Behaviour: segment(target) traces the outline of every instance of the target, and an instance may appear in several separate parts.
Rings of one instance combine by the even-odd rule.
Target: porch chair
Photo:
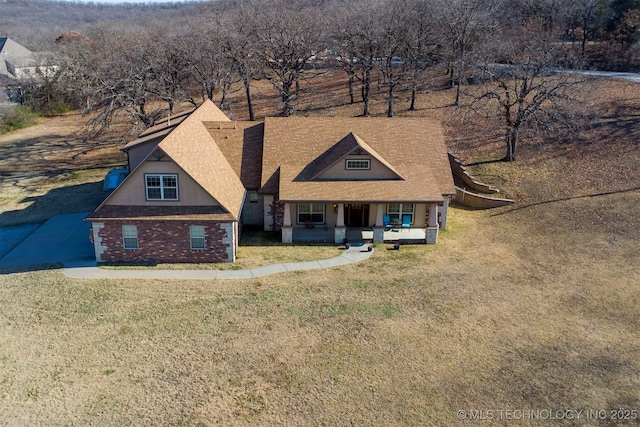
[[[402,218],[402,226],[403,230],[405,228],[409,231],[411,224],[411,215],[403,215]]]
[[[390,219],[390,216],[388,215],[383,215],[383,220],[385,231],[386,231],[393,228],[393,225]]]

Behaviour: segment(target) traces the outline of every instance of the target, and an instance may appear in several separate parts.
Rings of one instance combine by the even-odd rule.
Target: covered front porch
[[[346,239],[352,242],[365,241],[377,243],[387,242],[424,243],[431,244],[436,243],[439,226],[438,219],[438,202],[430,203],[384,203],[380,202],[370,203],[319,203],[315,202],[295,203],[285,202],[283,208],[282,237],[283,243],[304,242],[326,242],[341,243]]]

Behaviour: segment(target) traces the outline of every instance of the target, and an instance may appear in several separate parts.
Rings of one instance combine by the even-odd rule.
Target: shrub
[[[14,109],[7,111],[4,116],[0,120],[0,134],[6,133],[31,126],[37,123],[38,114],[29,107],[27,106],[19,106]]]

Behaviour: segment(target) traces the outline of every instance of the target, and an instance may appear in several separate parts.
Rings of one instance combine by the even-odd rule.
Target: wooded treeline
[[[461,89],[470,82],[486,84],[486,89],[472,101],[474,109],[480,106],[501,118],[506,130],[507,160],[515,159],[517,138],[522,128],[533,123],[572,123],[575,113],[575,78],[553,70],[599,66],[611,69],[635,69],[638,65],[638,26],[640,22],[640,0],[225,0],[188,6],[190,13],[177,13],[157,19],[97,23],[84,28],[82,32],[68,32],[58,36],[54,49],[60,72],[45,81],[35,99],[49,101],[58,99],[98,114],[93,123],[104,127],[124,111],[136,125],[147,127],[181,103],[199,104],[206,97],[223,106],[230,85],[243,84],[250,120],[254,119],[251,89],[255,79],[269,79],[280,98],[283,117],[296,113],[295,94],[305,74],[330,67],[343,69],[351,103],[362,102],[362,115],[368,115],[373,85],[384,88],[390,118],[394,113],[395,91],[401,87],[412,92],[411,109],[416,108],[416,96],[430,67],[439,66],[446,70],[455,93],[454,105],[461,102]]]

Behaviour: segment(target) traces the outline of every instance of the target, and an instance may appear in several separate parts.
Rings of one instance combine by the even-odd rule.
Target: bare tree
[[[368,1],[354,0],[338,25],[336,37],[341,42],[341,55],[346,58],[347,70],[350,79],[356,75],[352,72],[357,69],[358,77],[361,83],[361,93],[363,104],[363,115],[369,115],[369,105],[371,94],[372,75],[381,56],[382,51],[381,44],[382,31],[379,18],[385,7],[385,1]]]
[[[139,127],[149,127],[160,117],[164,115],[163,108],[151,103],[162,98],[162,92],[166,95],[165,101],[174,101],[174,97],[161,89],[168,81],[158,82],[157,46],[150,45],[147,31],[135,28],[97,27],[89,36],[77,38],[64,46],[64,77],[62,84],[72,90],[76,98],[81,100],[85,112],[97,112],[88,123],[97,131],[103,130],[110,125],[115,117],[125,114],[130,118],[134,130]]]
[[[195,104],[186,86],[188,81],[194,74],[188,47],[189,41],[193,39],[191,35],[180,33],[177,29],[169,32],[164,27],[155,27],[145,32],[146,37],[141,36],[141,40],[153,54],[149,58],[149,67],[152,74],[152,80],[148,86],[149,92],[168,104],[169,114],[174,111],[176,104],[184,100],[188,100]]]
[[[260,3],[261,12],[258,28],[259,48],[256,53],[263,61],[268,71],[265,77],[270,80],[280,94],[282,102],[282,116],[291,116],[295,109],[293,103],[294,90],[303,74],[319,50],[324,47],[322,43],[323,29],[321,18],[323,14],[314,7],[305,5],[303,1],[273,0]]]
[[[609,0],[577,0],[571,4],[568,18],[570,27],[569,31],[572,37],[579,38],[581,50],[581,54],[584,58],[587,42],[591,40],[595,39],[606,26],[609,13]]]
[[[264,74],[263,63],[260,59],[259,48],[257,9],[250,4],[239,2],[234,13],[228,13],[220,23],[220,28],[227,30],[219,37],[223,53],[231,63],[231,69],[239,77],[243,84],[249,115],[249,120],[255,120],[255,116],[252,99],[251,84],[253,80],[261,78]]]
[[[516,31],[510,30],[501,34],[491,49],[487,49],[485,62],[482,68],[484,76],[488,79],[480,96],[475,97],[472,104],[474,107],[483,106],[484,110],[500,120],[505,130],[506,153],[504,161],[515,161],[519,139],[523,129],[557,129],[561,127],[569,128],[579,125],[583,112],[580,108],[580,100],[585,79],[577,77],[573,74],[557,72],[556,65],[566,54],[562,46],[541,29],[538,22],[530,22]]]
[[[411,100],[409,110],[415,110],[418,90],[419,87],[423,81],[423,71],[432,63],[437,62],[440,58],[440,50],[435,35],[434,29],[436,25],[433,21],[434,12],[431,3],[420,0],[412,1],[408,6],[404,21],[406,22],[403,55],[405,61],[403,65],[407,71],[410,80],[411,96]]]
[[[489,31],[494,24],[493,16],[497,3],[490,0],[435,0],[436,20],[440,27],[440,32],[444,45],[448,46],[448,52],[446,56],[449,67],[452,85],[456,88],[454,105],[458,105],[460,101],[461,88],[470,60],[469,55],[474,46],[481,42],[483,34]]]
[[[187,68],[191,78],[199,88],[199,94],[202,100],[206,99],[213,100],[215,93],[227,78],[231,70],[231,65],[223,50],[222,37],[224,30],[219,24],[216,16],[207,15],[199,19],[194,20],[196,24],[187,33],[183,38],[182,44],[184,48],[184,58],[188,64]]]
[[[392,0],[387,3],[386,8],[386,12],[381,18],[380,50],[381,56],[379,59],[382,74],[387,91],[387,117],[393,117],[394,111],[394,99],[396,87],[400,85],[404,76],[404,59],[398,56],[405,52],[406,40],[406,29],[408,22],[406,11],[406,2],[402,1]]]

